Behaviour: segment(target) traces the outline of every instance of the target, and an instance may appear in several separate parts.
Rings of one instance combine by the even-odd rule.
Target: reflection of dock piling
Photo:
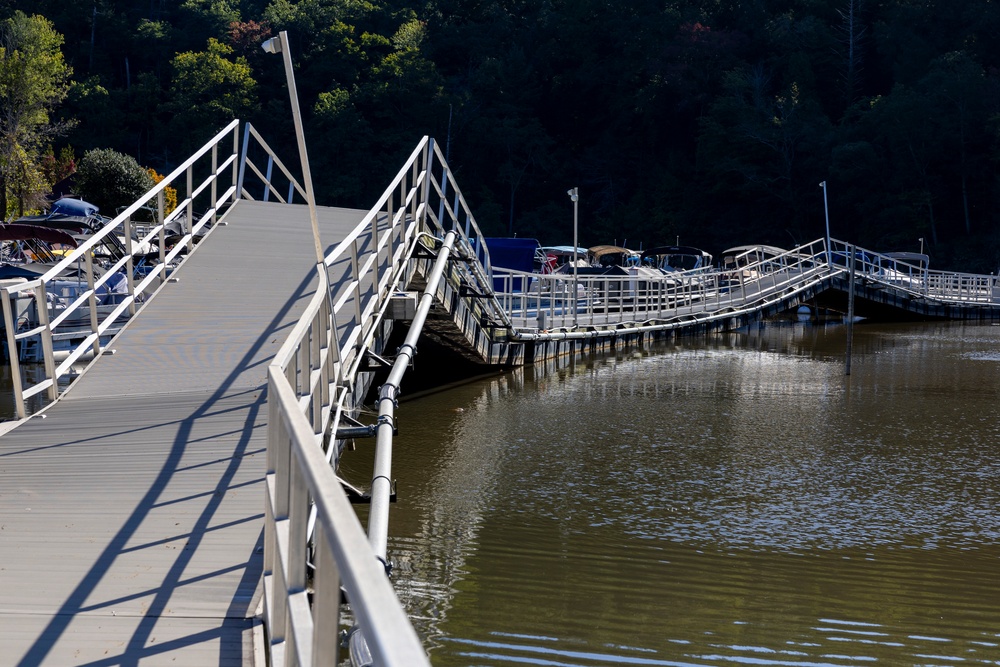
[[[851,370],[854,323],[855,316],[854,313],[854,304],[856,276],[856,268],[857,258],[855,248],[852,244],[850,247],[850,268],[848,298],[846,349],[845,374],[850,376]]]

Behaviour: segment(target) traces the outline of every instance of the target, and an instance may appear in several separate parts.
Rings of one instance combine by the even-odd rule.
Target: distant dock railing
[[[747,309],[772,301],[774,295],[807,287],[818,279],[849,274],[849,257],[854,254],[855,277],[863,283],[906,294],[913,299],[952,305],[1000,305],[997,276],[927,270],[926,264],[916,264],[832,239],[829,254],[824,238],[763,259],[749,251],[733,259],[732,266],[665,273],[653,268],[635,267],[622,268],[618,274],[595,275],[585,268],[575,278],[571,272],[543,274],[493,268],[496,297],[519,331],[538,332],[587,328],[595,331],[619,329],[624,326],[637,325],[653,328],[664,322],[708,317]]]
[[[871,251],[834,239],[831,243],[831,259],[833,265],[845,271],[853,248],[856,276],[873,284],[878,284],[910,294],[914,297],[932,300],[945,304],[968,305],[1000,303],[1000,292],[997,288],[998,276],[930,270],[927,266],[897,259],[888,255]]]
[[[519,330],[550,330],[570,328],[618,328],[624,325],[668,320],[726,310],[743,309],[777,291],[792,289],[830,273],[826,263],[817,259],[825,254],[825,244],[822,239],[761,261],[737,261],[731,268],[666,272],[650,267],[621,268],[618,274],[591,274],[582,269],[575,279],[571,272],[552,274],[527,273],[494,268],[494,280],[497,285],[497,297]],[[528,286],[514,291],[511,286]]]

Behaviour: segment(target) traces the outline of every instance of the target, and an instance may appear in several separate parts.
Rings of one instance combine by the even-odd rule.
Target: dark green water
[[[401,404],[394,462],[400,499],[391,516],[390,550],[396,588],[437,667],[457,665],[999,665],[1000,654],[1000,327],[956,325],[857,326],[851,377],[844,377],[844,328],[796,325],[689,341],[539,369],[526,369]],[[364,484],[370,475],[370,443],[361,443],[342,465],[345,477]]]

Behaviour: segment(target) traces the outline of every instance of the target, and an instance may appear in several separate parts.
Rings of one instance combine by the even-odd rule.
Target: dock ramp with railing
[[[384,551],[398,376],[415,352],[414,335],[397,351],[383,349],[391,329],[408,320],[426,323],[427,333],[489,366],[510,366],[619,345],[647,337],[734,328],[849,290],[867,306],[970,319],[1000,318],[995,277],[940,272],[827,239],[724,270],[587,277],[527,274],[493,268],[481,232],[436,143],[424,137],[371,211],[287,203],[306,192],[249,125],[239,142],[235,122],[194,157],[208,162],[203,179],[189,160],[164,181],[182,187],[184,198],[177,212],[164,211],[162,183],[100,233],[133,236],[132,212],[152,204],[158,215],[140,241],[159,241],[159,259],[139,276],[128,254],[102,274],[87,262],[93,238],[39,279],[0,287],[8,348],[37,344],[44,362],[29,375],[12,359],[20,414],[45,395],[54,403],[0,436],[0,636],[6,661],[22,665],[211,664],[334,664],[341,653],[342,601],[347,600],[353,623],[350,645],[382,665],[428,665],[428,659],[391,588]],[[376,462],[367,499],[372,503],[367,535],[336,472],[346,439],[374,437]],[[84,262],[86,280],[59,312],[39,308],[38,322],[20,322],[17,298],[45,303],[56,271],[72,262]],[[127,273],[128,289],[111,309],[98,310],[96,296],[109,271]],[[391,381],[379,389],[379,415],[363,424],[358,414],[373,376],[392,365]],[[77,345],[56,358],[53,346],[67,322],[84,322]],[[183,216],[180,243],[163,244],[165,224]],[[66,390],[66,383],[83,363],[87,370]]]
[[[259,613],[263,564],[263,505],[267,439],[267,368],[317,286],[312,237],[306,207],[239,200],[193,254],[94,364],[54,406],[0,438],[0,635],[6,664],[50,665],[107,664],[253,664],[253,620]],[[356,226],[366,211],[320,208],[319,222],[330,249]]]

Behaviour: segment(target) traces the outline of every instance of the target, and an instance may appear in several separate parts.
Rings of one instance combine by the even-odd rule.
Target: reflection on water
[[[392,510],[390,545],[397,589],[437,665],[909,665],[1000,664],[1000,513],[1000,327],[957,325],[857,326],[851,376],[844,376],[844,328],[796,325],[729,334],[541,369],[527,369],[403,404],[395,455],[400,501]],[[351,455],[343,467],[349,477],[362,480],[371,468],[363,455]]]

